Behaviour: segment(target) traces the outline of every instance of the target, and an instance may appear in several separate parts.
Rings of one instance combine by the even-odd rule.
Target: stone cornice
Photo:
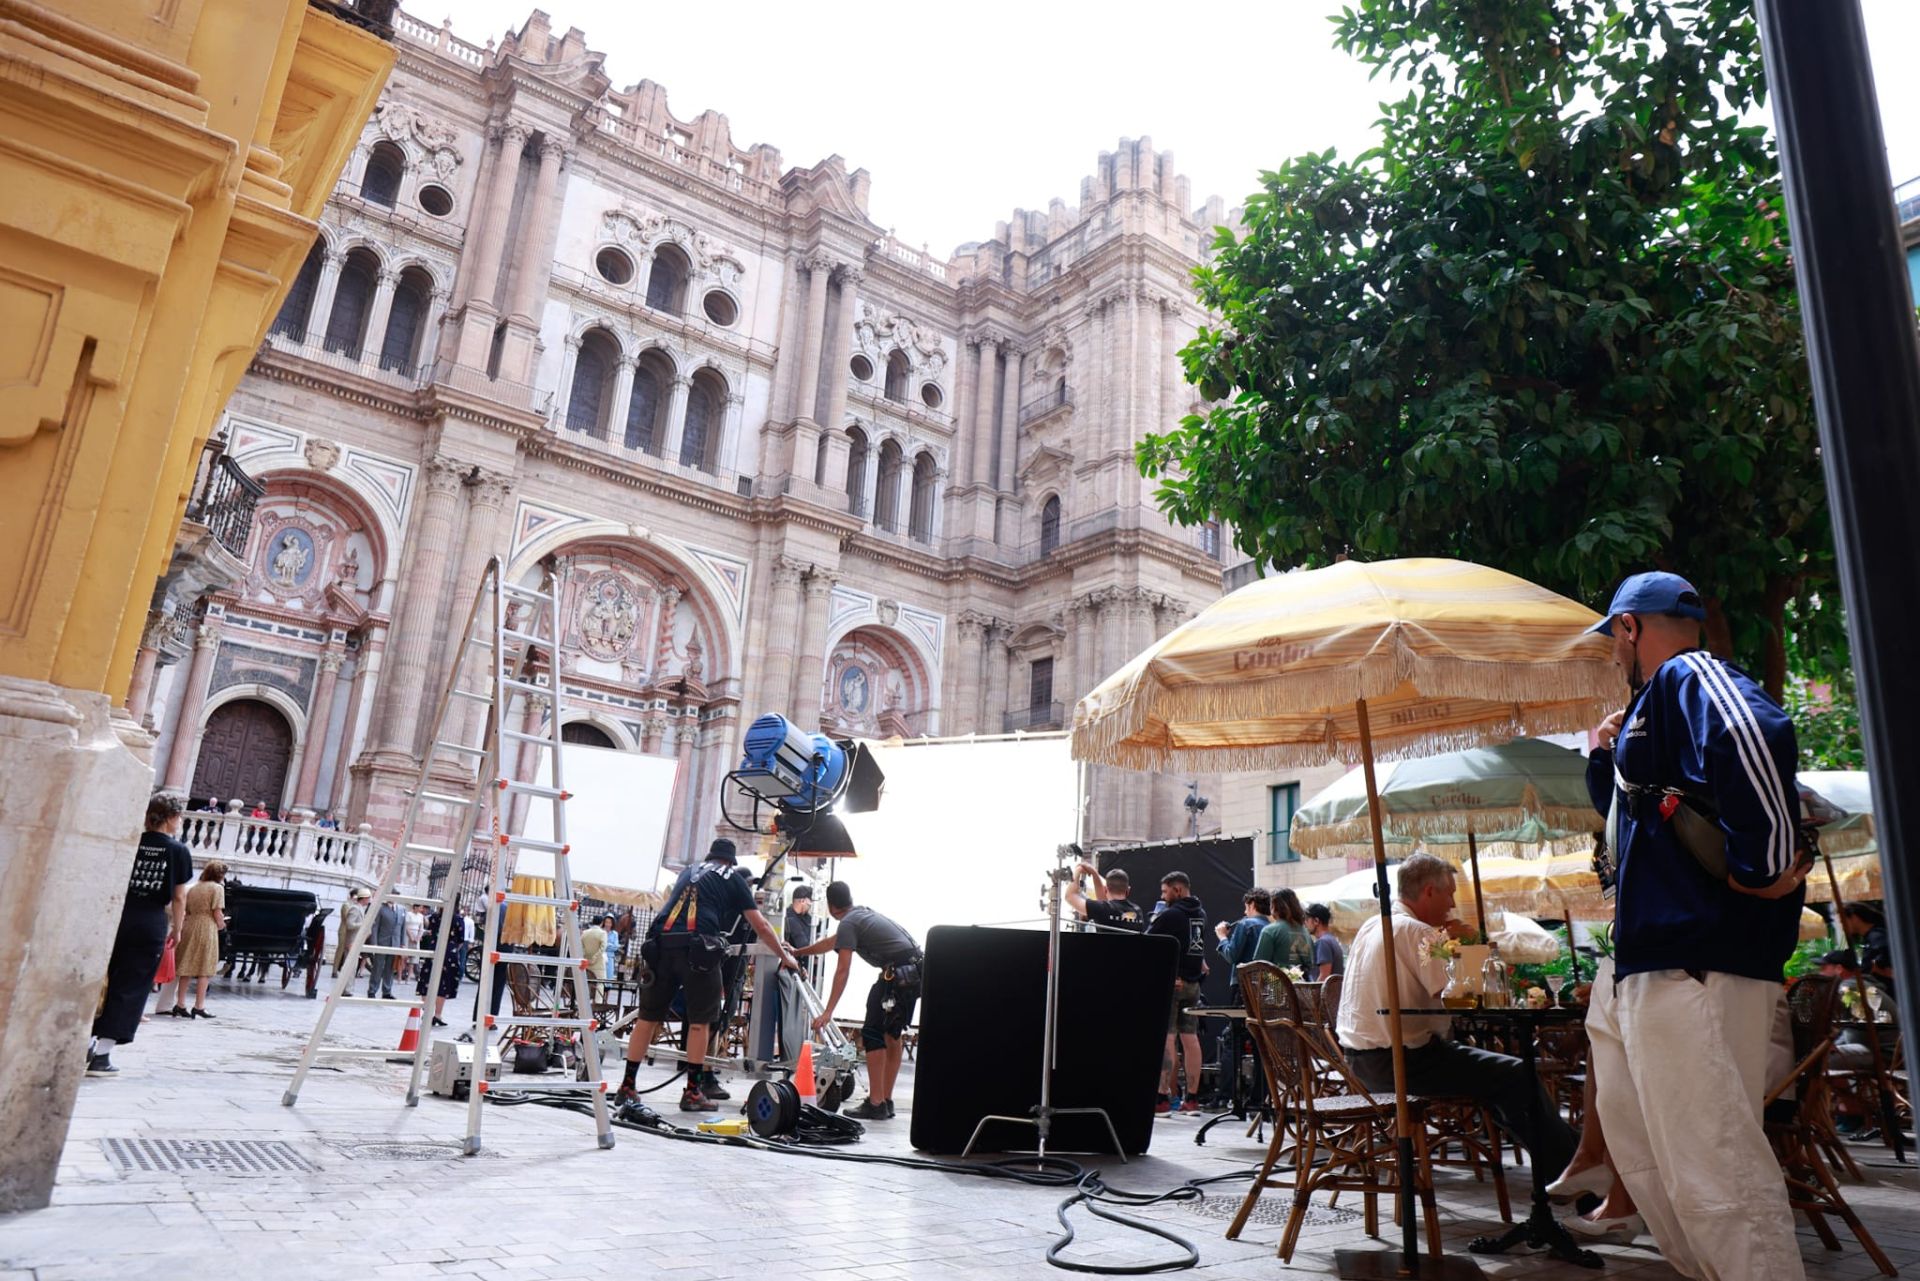
[[[328,366],[313,364],[296,355],[263,344],[250,363],[248,372],[271,380],[326,393],[347,402],[403,417],[424,420],[431,416],[423,402],[422,390],[396,387]]]
[[[614,482],[631,489],[672,501],[682,509],[741,519],[750,518],[750,501],[718,488],[690,488],[675,474],[646,467],[623,467],[616,458],[571,444],[562,436],[544,428],[520,433],[521,449],[527,458],[549,461],[571,470]],[[522,493],[527,488],[522,474]]]

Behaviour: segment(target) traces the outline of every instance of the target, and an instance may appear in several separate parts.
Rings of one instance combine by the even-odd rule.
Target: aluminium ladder
[[[292,1106],[317,1057],[394,1058],[397,1051],[326,1046],[330,1018],[341,1004],[412,1006],[427,1004],[438,992],[447,957],[445,929],[462,912],[463,867],[479,840],[486,872],[481,972],[470,1036],[473,1054],[463,1151],[478,1153],[489,1047],[497,1031],[512,1026],[578,1029],[586,1074],[585,1080],[515,1082],[514,1091],[586,1093],[591,1102],[599,1147],[614,1146],[605,1082],[591,1041],[595,1025],[576,901],[568,868],[558,666],[560,575],[546,563],[538,589],[508,582],[498,556],[488,560],[437,706],[433,735],[408,803],[400,846],[384,870],[367,912],[303,1052],[282,1104]],[[575,1017],[497,1017],[490,1008],[495,965],[516,964],[547,968],[572,979]],[[430,960],[426,999],[362,997],[351,994],[361,955],[406,956]],[[557,956],[500,950],[501,907],[508,903],[552,907],[560,921],[562,946]],[[386,903],[438,907],[442,924],[434,948],[381,947],[367,943],[374,915]],[[438,896],[400,894],[393,889],[397,869],[405,856],[448,860],[448,871]],[[553,855],[555,892],[550,897],[509,891],[515,855],[524,850]],[[515,835],[511,804],[516,798],[552,804],[551,840]],[[456,815],[455,839],[444,848],[418,840],[425,803],[450,806]],[[542,733],[510,728],[508,713],[535,699],[552,700]],[[414,1107],[433,1038],[427,1028],[413,1053],[406,1103]],[[474,703],[486,711],[478,746],[464,741],[470,721],[456,700]],[[529,757],[538,776],[540,753],[546,753],[550,783],[516,776],[520,763]],[[552,675],[549,686],[535,683],[533,667],[543,656]],[[449,775],[467,780],[456,789],[444,781]]]

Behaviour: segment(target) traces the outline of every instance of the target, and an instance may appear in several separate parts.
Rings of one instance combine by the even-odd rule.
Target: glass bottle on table
[[[1506,962],[1501,958],[1497,944],[1491,944],[1488,957],[1482,968],[1482,1004],[1488,1008],[1508,1008],[1512,1002],[1511,975]]]

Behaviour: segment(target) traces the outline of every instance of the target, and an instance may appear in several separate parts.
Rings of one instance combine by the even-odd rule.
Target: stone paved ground
[[[273,989],[240,991],[218,984],[210,1001],[217,1022],[150,1021],[136,1044],[118,1052],[120,1079],[85,1083],[51,1209],[0,1220],[0,1280],[266,1278],[602,1277],[851,1279],[1060,1276],[1043,1262],[1061,1192],[940,1173],[696,1146],[623,1131],[614,1151],[596,1150],[586,1119],[538,1108],[490,1109],[482,1157],[455,1156],[463,1108],[434,1097],[404,1108],[404,1068],[361,1062],[315,1072],[293,1110],[279,1102],[315,1005]],[[1333,1248],[1366,1242],[1357,1221],[1309,1227],[1289,1269],[1276,1260],[1277,1223],[1253,1223],[1240,1243],[1222,1236],[1238,1194],[1226,1183],[1202,1208],[1162,1207],[1150,1217],[1196,1242],[1208,1279],[1330,1274]],[[313,1174],[124,1173],[108,1156],[104,1139],[281,1139],[318,1169]],[[1229,1124],[1215,1128],[1205,1148],[1194,1146],[1192,1118],[1160,1120],[1151,1156],[1126,1164],[1099,1162],[1121,1187],[1150,1190],[1249,1166],[1260,1150]],[[1920,1266],[1920,1179],[1874,1147],[1860,1150],[1877,1182],[1846,1191],[1897,1265]],[[1450,1248],[1493,1226],[1492,1193],[1463,1173],[1443,1170],[1442,1209]],[[1100,1224],[1079,1211],[1079,1258],[1118,1263],[1161,1257],[1165,1244]],[[1829,1256],[1807,1229],[1799,1234],[1812,1277],[1851,1281],[1874,1273],[1857,1247]],[[394,1010],[348,1007],[336,1025],[365,1045],[390,1044],[398,1029]],[[1649,1246],[1606,1250],[1609,1276],[1672,1277]],[[1483,1260],[1489,1277],[1592,1277],[1583,1270],[1527,1258]],[[860,1151],[907,1153],[906,1116],[871,1127]],[[420,1160],[366,1144],[437,1144]],[[1283,1208],[1282,1196],[1269,1193],[1263,1212]]]

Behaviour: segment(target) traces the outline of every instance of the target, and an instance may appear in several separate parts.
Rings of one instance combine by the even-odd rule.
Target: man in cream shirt
[[[1416,1095],[1472,1098],[1491,1107],[1504,1130],[1545,1170],[1563,1170],[1576,1145],[1575,1136],[1540,1087],[1531,1084],[1519,1059],[1452,1042],[1449,1016],[1402,1014],[1409,1093]],[[1467,927],[1452,918],[1455,906],[1455,868],[1435,856],[1416,852],[1399,865],[1393,934],[1402,1010],[1437,1007],[1448,980],[1445,960],[1432,955],[1434,942],[1464,933]],[[1361,926],[1348,953],[1336,1032],[1357,1078],[1371,1093],[1392,1094],[1393,1078],[1387,1009],[1391,1002],[1383,956],[1381,920],[1373,915]]]

